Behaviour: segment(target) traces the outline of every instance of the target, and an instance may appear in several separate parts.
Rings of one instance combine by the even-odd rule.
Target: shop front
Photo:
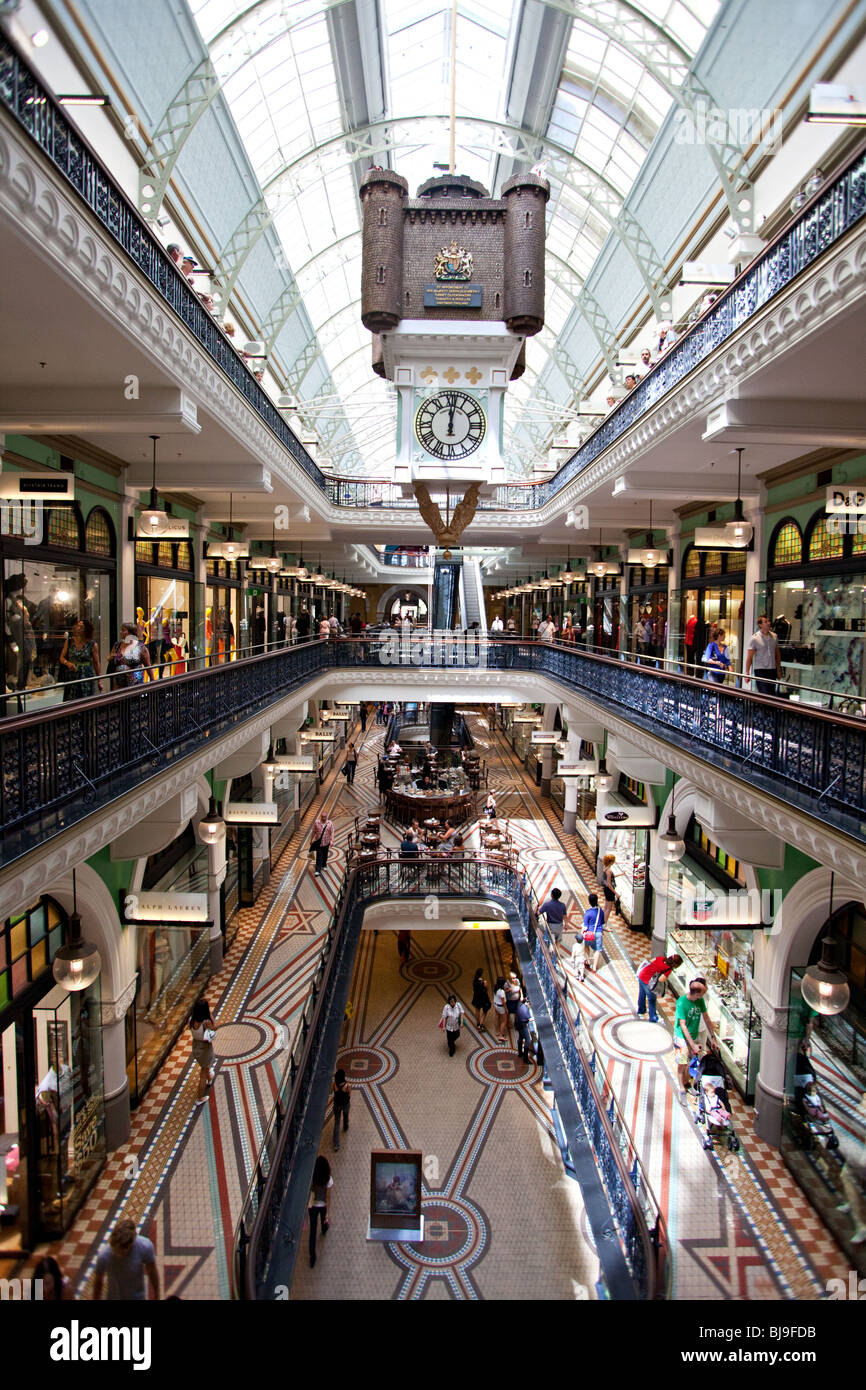
[[[242,562],[209,556],[206,561],[205,606],[205,650],[206,664],[211,665],[233,660],[236,655],[241,616]]]
[[[607,575],[602,579],[596,579],[592,615],[592,622],[587,629],[586,638],[587,647],[603,651],[615,651],[619,650],[621,613],[620,578],[616,575]]]
[[[866,1275],[866,906],[861,902],[848,902],[830,914],[818,932],[809,960],[791,972],[787,1038],[785,1097],[782,1136],[782,1153],[789,1168],[859,1274]],[[828,936],[835,942],[837,967],[847,978],[851,999],[843,1012],[828,1016],[815,1014],[803,998],[800,984],[806,968],[821,959],[821,940]]]
[[[668,568],[660,566],[651,569],[641,566],[631,566],[630,585],[627,596],[628,613],[627,622],[627,650],[637,660],[645,659],[654,660],[664,657],[666,648],[668,617]]]
[[[724,628],[732,671],[741,672],[747,640],[743,628],[744,619],[746,552],[742,550],[703,550],[689,544],[682,555],[681,588],[671,595],[669,619],[669,653],[672,658],[682,660],[689,674],[703,675],[702,657],[714,625]]]
[[[137,541],[135,551],[136,620],[141,638],[146,643],[152,665],[162,667],[161,676],[183,674],[193,658],[203,658],[207,649],[203,620],[203,585],[194,583],[191,541]]]
[[[708,983],[707,1003],[709,1015],[719,1039],[722,1059],[738,1090],[749,1103],[754,1100],[761,1050],[761,1021],[751,1001],[754,960],[753,938],[756,927],[741,924],[748,898],[745,875],[741,864],[710,840],[703,828],[692,818],[685,834],[686,854],[682,861],[669,867],[665,954],[680,954],[684,963],[671,975],[671,985],[677,995],[687,992],[689,980],[702,975]]]
[[[755,614],[767,613],[779,641],[783,675],[803,703],[826,705],[834,695],[833,706],[845,712],[863,714],[866,707],[866,535],[847,527],[843,518],[837,523],[822,510],[815,513],[803,530],[795,518],[787,515],[776,524],[770,539],[766,582],[756,585]]]
[[[30,1249],[38,1242],[57,1239],[66,1232],[97,1176],[106,1156],[100,991],[98,979],[88,990],[71,994],[54,981],[50,962],[67,937],[68,919],[60,905],[45,896],[31,907],[0,924],[0,1037],[2,1044],[0,1096],[3,1130],[0,1140],[0,1254]]]
[[[598,862],[611,853],[615,856],[614,877],[622,917],[635,930],[649,930],[652,919],[650,899],[652,892],[647,873],[650,828],[655,825],[656,813],[651,793],[643,783],[621,773],[616,790],[606,796],[600,811],[596,810],[597,826]]]
[[[105,508],[93,506],[85,519],[78,505],[48,509],[44,515],[42,544],[34,546],[15,536],[0,537],[4,619],[3,676],[5,691],[34,693],[46,687],[46,695],[38,697],[41,705],[55,703],[63,698],[63,688],[47,689],[63,681],[65,668],[59,666],[63,646],[77,618],[91,622],[101,669],[104,674],[116,628],[115,598],[116,550],[114,523]],[[10,700],[5,712],[15,712]]]

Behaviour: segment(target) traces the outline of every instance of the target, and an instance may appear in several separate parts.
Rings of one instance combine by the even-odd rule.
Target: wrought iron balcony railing
[[[252,1300],[269,1296],[273,1285],[291,1277],[319,1134],[304,1133],[305,1124],[315,1131],[324,1106],[340,1030],[333,1025],[340,1022],[365,905],[384,899],[436,896],[501,900],[511,911],[512,929],[525,940],[603,1187],[634,1298],[664,1299],[669,1285],[668,1240],[664,1219],[608,1080],[596,1076],[595,1054],[578,1014],[569,1007],[556,977],[548,942],[538,920],[538,904],[521,870],[482,855],[470,854],[444,859],[403,859],[395,851],[381,851],[377,859],[349,869],[255,1165],[235,1233],[233,1268],[235,1296]],[[599,1249],[603,1273],[607,1274],[606,1250]]]
[[[363,669],[368,677],[380,675],[383,695],[394,697],[394,670],[428,669],[443,673],[532,672],[546,676],[565,694],[571,690],[632,725],[720,768],[760,790],[862,841],[866,812],[866,720],[766,696],[559,645],[519,640],[493,640],[472,634],[442,633],[409,640],[390,630],[380,636],[310,641],[231,663],[0,720],[0,863],[10,862],[203,745],[217,733],[234,726],[330,670]],[[444,680],[438,688],[442,699],[449,688]],[[484,682],[494,699],[497,685]]]
[[[0,35],[0,101],[87,205],[102,226],[174,312],[320,490],[327,491],[326,479],[231,343],[117,183],[45,87],[4,36]]]

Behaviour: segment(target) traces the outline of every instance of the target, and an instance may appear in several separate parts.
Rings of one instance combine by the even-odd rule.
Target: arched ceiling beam
[[[421,143],[435,144],[441,128],[449,122],[446,114],[381,121],[327,140],[305,152],[273,176],[264,187],[263,195],[247,212],[221,253],[217,274],[222,283],[221,303],[227,305],[240,271],[258,241],[288,203],[302,196],[308,185],[356,160],[377,161],[381,156],[405,145],[416,148]],[[586,200],[628,247],[655,299],[665,294],[665,270],[660,257],[639,222],[627,208],[615,186],[565,148],[515,127],[491,119],[459,118],[459,144],[506,154],[518,161],[533,162],[540,144],[549,162],[551,174]],[[421,135],[425,128],[431,132],[428,141]]]

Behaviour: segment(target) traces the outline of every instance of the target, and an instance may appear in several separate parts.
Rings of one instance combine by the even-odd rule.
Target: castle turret
[[[503,185],[502,196],[507,206],[504,253],[504,294],[503,317],[507,327],[512,333],[524,336],[536,335],[544,325],[545,207],[551,192],[547,180],[531,172],[513,176]]]
[[[359,188],[363,211],[362,244],[362,322],[373,333],[382,333],[394,328],[400,322],[403,273],[403,201],[408,192],[408,184],[405,178],[387,169],[370,169],[363,179]]]

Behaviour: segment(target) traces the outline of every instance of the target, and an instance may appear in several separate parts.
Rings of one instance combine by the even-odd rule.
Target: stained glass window
[[[825,515],[819,515],[812,529],[809,541],[809,561],[814,562],[841,557],[843,553],[843,535],[829,533]]]
[[[66,933],[66,913],[51,899],[43,898],[31,908],[0,923],[0,1010],[9,1003],[15,993],[26,988],[49,968],[51,960],[64,941]]]
[[[795,521],[786,521],[778,530],[771,559],[771,565],[778,566],[800,564],[802,560],[802,535],[799,527]]]
[[[852,539],[851,553],[854,555],[863,554],[866,550],[866,534],[862,534],[859,530],[853,534]]]
[[[77,517],[71,507],[51,508],[48,514],[47,527],[47,545],[78,550],[80,546],[80,535]]]
[[[178,544],[177,559],[177,569],[192,569],[192,558],[189,541],[183,541]]]
[[[722,555],[721,551],[716,550],[705,552],[704,575],[717,575],[722,573]]]
[[[154,548],[152,542],[137,540],[135,548],[135,558],[138,563],[150,565],[154,565]]]
[[[157,566],[167,568],[175,568],[174,555],[174,549],[171,541],[160,541],[157,547]]]
[[[85,548],[90,553],[109,557],[113,552],[113,539],[111,522],[106,512],[100,507],[96,507],[91,510],[87,520],[85,534]]]
[[[700,574],[700,552],[692,546],[686,552],[683,568],[683,574],[684,578],[697,578]]]
[[[746,567],[746,552],[743,550],[729,550],[726,555],[726,570],[728,573],[744,571]]]

